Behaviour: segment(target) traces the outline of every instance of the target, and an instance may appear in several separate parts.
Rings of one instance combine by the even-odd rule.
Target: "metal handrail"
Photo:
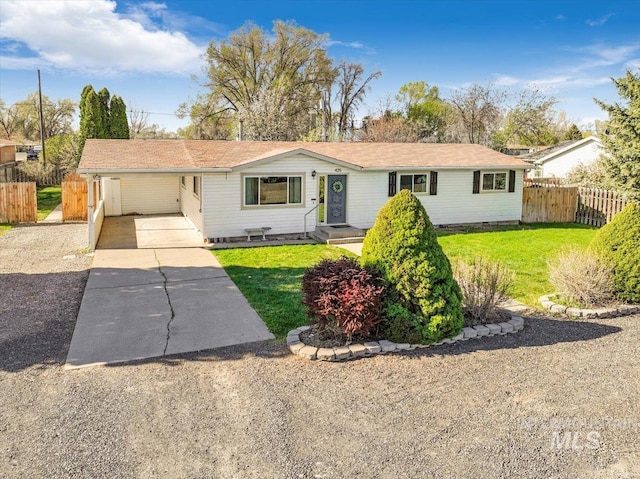
[[[303,238],[306,239],[307,239],[307,216],[314,211],[320,206],[320,203],[317,204],[317,205],[312,208],[312,209],[305,213],[304,218],[304,233]]]

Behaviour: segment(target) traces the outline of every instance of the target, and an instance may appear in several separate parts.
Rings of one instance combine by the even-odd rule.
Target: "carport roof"
[[[358,143],[270,142],[199,140],[109,140],[87,139],[79,167],[80,173],[98,173],[102,171],[132,172],[141,171],[202,171],[219,169],[229,171],[297,154],[304,153],[358,169],[431,168],[511,168],[522,169],[531,167],[526,162],[479,145],[471,144],[389,143]]]

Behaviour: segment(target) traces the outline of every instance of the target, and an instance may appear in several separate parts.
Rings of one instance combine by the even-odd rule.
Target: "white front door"
[[[122,212],[120,178],[103,178],[105,216],[121,216]]]

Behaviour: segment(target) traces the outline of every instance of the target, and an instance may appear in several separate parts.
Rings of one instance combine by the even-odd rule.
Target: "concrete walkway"
[[[353,253],[357,255],[357,256],[361,256],[363,243],[359,242],[360,243],[353,243],[335,244],[334,246],[344,249]]]
[[[258,315],[228,276],[211,252],[198,248],[177,249],[140,249],[96,250],[91,271],[85,289],[67,359],[66,369],[150,358],[265,340],[274,338]]]
[[[52,210],[44,220],[40,221],[42,223],[63,223],[62,204],[59,204],[57,207]]]

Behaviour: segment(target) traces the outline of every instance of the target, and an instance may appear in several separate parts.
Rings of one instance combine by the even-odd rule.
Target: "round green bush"
[[[453,277],[451,265],[438,242],[435,230],[421,202],[409,190],[403,190],[387,202],[378,213],[374,226],[368,231],[364,241],[361,260],[363,265],[378,268],[388,283],[391,301],[396,301],[414,315],[413,323],[422,336],[424,342],[435,342],[459,334],[463,326],[463,316],[461,307],[462,295],[459,287]]]
[[[632,202],[613,218],[611,222],[607,224],[599,230],[590,245],[590,249],[606,264],[613,270],[614,286],[614,293],[617,298],[623,301],[635,303],[640,303],[640,205]]]

